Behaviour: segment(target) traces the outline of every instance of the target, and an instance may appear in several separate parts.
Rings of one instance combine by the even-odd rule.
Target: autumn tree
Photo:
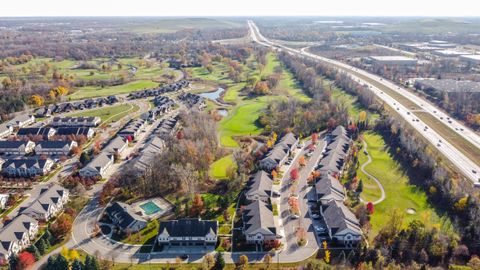
[[[299,161],[298,162],[300,166],[306,166],[306,163],[305,158],[303,155],[299,157]]]
[[[269,88],[268,83],[264,81],[259,81],[261,82],[257,82],[254,87],[254,93],[257,95],[266,95],[268,94],[270,89]]]
[[[54,237],[59,240],[64,238],[63,237],[71,230],[73,222],[73,220],[72,216],[68,215],[69,214],[64,213],[57,218],[56,222],[52,224],[50,228]]]
[[[33,266],[34,262],[35,264],[35,259],[34,255],[27,251],[22,251],[18,256],[18,260],[17,269],[21,270],[28,269]]]
[[[198,217],[203,212],[204,208],[204,202],[200,194],[195,194],[195,196],[192,202],[192,206],[190,209],[190,216],[193,217]]]
[[[272,259],[271,255],[267,254],[266,254],[263,259],[263,263],[265,264],[265,269],[269,269],[270,265],[272,261]]]
[[[318,141],[318,133],[314,132],[316,133],[314,133],[311,135],[311,139],[312,143],[316,144]]]
[[[44,98],[42,96],[35,94],[30,97],[30,103],[36,106],[40,106],[44,105]]]
[[[293,182],[296,182],[294,181],[298,180],[299,176],[299,173],[298,168],[293,168],[290,173],[290,177]]]
[[[239,258],[239,265],[242,269],[243,268],[247,266],[249,261],[247,256],[245,255],[241,255]]]

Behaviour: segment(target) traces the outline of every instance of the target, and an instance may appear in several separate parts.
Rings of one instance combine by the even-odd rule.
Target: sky
[[[1,0],[0,7],[0,17],[31,16],[318,16],[460,16],[480,16],[480,0],[457,0],[453,1],[443,0],[288,0],[180,0],[38,0]]]

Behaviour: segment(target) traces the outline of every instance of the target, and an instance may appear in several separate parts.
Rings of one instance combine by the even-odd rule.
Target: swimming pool
[[[150,201],[140,205],[138,206],[144,211],[146,215],[151,215],[156,213],[162,210],[158,205],[151,201]]]

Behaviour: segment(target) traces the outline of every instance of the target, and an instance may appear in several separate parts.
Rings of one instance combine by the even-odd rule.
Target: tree
[[[90,156],[85,152],[82,152],[80,156],[80,159],[79,160],[82,165],[86,165],[90,160]]]
[[[30,103],[36,106],[42,106],[44,103],[44,98],[42,96],[35,94],[30,97]]]
[[[46,251],[48,247],[47,248],[46,240],[43,238],[41,238],[38,242],[38,250],[41,255],[45,254]]]
[[[370,215],[374,213],[374,206],[372,202],[368,202],[366,206],[367,209]]]
[[[67,259],[63,256],[60,254],[58,254],[55,259],[54,266],[56,267],[53,269],[68,269],[69,265]]]
[[[33,254],[27,251],[22,251],[18,256],[18,262],[16,270],[17,269],[21,270],[25,269],[29,269],[35,262],[35,258]]]
[[[318,140],[318,133],[314,132],[316,133],[314,133],[311,135],[311,139],[312,143],[316,144]]]
[[[306,164],[305,158],[303,155],[299,157],[299,161],[298,161],[300,166],[305,166]]]
[[[37,247],[36,248],[35,244],[33,244],[31,245],[25,250],[33,254],[35,258],[35,260],[39,260],[40,259],[42,255],[39,251]]]
[[[198,217],[203,212],[204,208],[204,203],[200,194],[195,194],[195,196],[192,203],[192,207],[190,209],[190,216],[194,217]]]
[[[223,270],[225,267],[225,263],[224,259],[223,254],[222,252],[218,252],[216,256],[215,266],[215,270]]]
[[[58,240],[63,239],[64,236],[71,230],[73,223],[73,217],[68,214],[64,213],[58,217],[55,223],[51,225],[50,229],[51,229],[53,236]]]
[[[241,255],[239,258],[239,265],[242,269],[243,268],[247,265],[249,261],[247,256],[245,255]]]
[[[72,270],[84,270],[85,268],[84,264],[78,259],[75,259],[72,264],[71,269]]]
[[[290,173],[290,176],[291,180],[295,181],[298,180],[299,176],[299,173],[298,168],[293,168]]]
[[[272,257],[268,254],[267,253],[264,257],[263,262],[265,265],[265,269],[269,269],[269,267],[272,261]]]
[[[365,122],[367,118],[367,114],[366,111],[361,111],[359,114],[359,122]]]
[[[100,268],[99,264],[97,260],[94,256],[87,255],[85,261],[85,270],[99,270]]]
[[[215,259],[212,254],[206,254],[202,262],[202,270],[208,270],[212,269],[215,265]]]

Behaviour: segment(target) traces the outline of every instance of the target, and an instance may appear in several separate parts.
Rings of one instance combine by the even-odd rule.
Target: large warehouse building
[[[373,65],[380,66],[386,66],[384,65],[391,66],[415,66],[417,63],[417,59],[412,58],[404,56],[370,56],[369,59]]]

